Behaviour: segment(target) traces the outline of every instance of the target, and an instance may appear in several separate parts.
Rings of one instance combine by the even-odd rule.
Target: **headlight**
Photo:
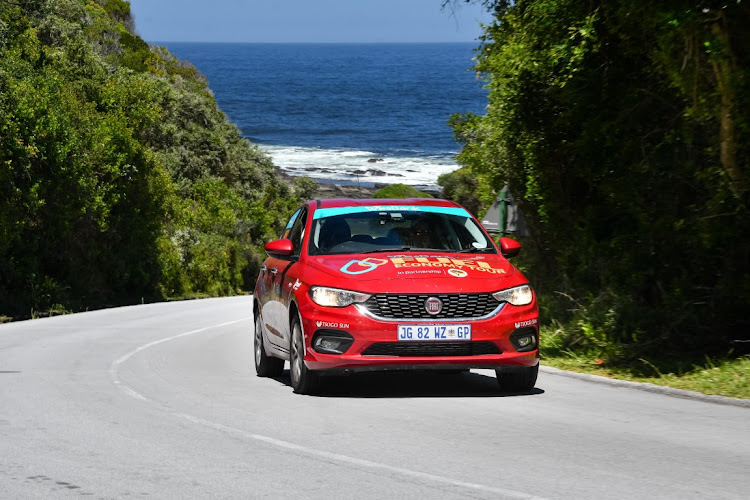
[[[315,303],[322,306],[333,307],[345,307],[354,303],[359,303],[364,302],[370,298],[370,295],[351,291],[325,287],[313,286],[310,290],[309,295]]]
[[[520,286],[500,291],[493,294],[493,297],[500,302],[507,302],[515,306],[529,305],[533,299],[533,293],[531,288],[528,284]]]

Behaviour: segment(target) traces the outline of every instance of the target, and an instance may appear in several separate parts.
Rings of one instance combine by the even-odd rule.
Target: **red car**
[[[319,389],[320,375],[375,370],[465,370],[473,368],[495,369],[502,391],[523,392],[533,389],[538,373],[538,310],[536,297],[526,278],[506,260],[520,252],[520,244],[509,238],[500,238],[500,250],[468,211],[454,202],[432,199],[364,200],[337,199],[308,202],[292,215],[281,238],[265,245],[268,256],[261,269],[254,293],[254,355],[258,377],[280,376],[286,359],[290,361],[291,384],[296,393],[309,394]]]

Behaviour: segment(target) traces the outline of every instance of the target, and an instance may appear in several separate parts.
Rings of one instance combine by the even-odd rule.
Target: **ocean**
[[[434,189],[439,175],[456,169],[455,156],[459,149],[447,120],[454,113],[484,113],[487,92],[472,70],[475,43],[397,44],[268,44],[164,43],[177,58],[188,60],[206,77],[220,107],[248,138],[270,154],[277,166],[291,175],[306,175],[319,180],[368,185],[376,183],[402,183]]]

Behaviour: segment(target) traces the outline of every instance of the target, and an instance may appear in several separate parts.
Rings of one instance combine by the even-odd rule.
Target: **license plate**
[[[453,340],[471,340],[471,325],[467,324],[461,325],[398,325],[398,341],[430,341]]]

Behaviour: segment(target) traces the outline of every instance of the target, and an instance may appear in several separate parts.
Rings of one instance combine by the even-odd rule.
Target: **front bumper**
[[[343,308],[320,307],[305,296],[303,303],[298,304],[305,338],[305,364],[311,370],[331,372],[345,372],[405,370],[459,369],[483,368],[487,369],[532,367],[539,363],[539,348],[521,353],[514,346],[509,337],[519,329],[533,330],[538,347],[538,310],[535,299],[530,305],[518,307],[507,304],[494,315],[485,319],[456,321],[445,319],[432,321],[428,324],[471,325],[472,334],[471,341],[448,341],[447,355],[440,355],[435,342],[423,342],[428,354],[412,355],[402,352],[397,355],[373,355],[366,352],[390,352],[389,347],[407,344],[418,348],[418,342],[397,342],[398,325],[424,326],[426,321],[384,321],[362,313],[354,305]],[[316,351],[311,344],[315,334],[321,330],[345,332],[355,340],[343,354],[326,354]],[[456,344],[474,342],[476,348],[464,349]],[[467,355],[460,352],[469,350],[474,353]]]

